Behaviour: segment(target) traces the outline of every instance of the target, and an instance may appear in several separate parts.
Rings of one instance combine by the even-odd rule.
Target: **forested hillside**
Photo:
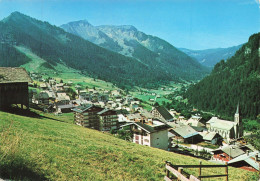
[[[236,109],[236,106],[239,102],[240,108],[240,112],[244,118],[250,118],[255,119],[260,112],[260,80],[259,51],[259,47],[260,33],[256,33],[250,37],[248,43],[244,44],[236,53],[235,55],[226,61],[223,60],[216,64],[211,74],[203,79],[198,83],[194,85],[187,90],[186,95],[190,103],[203,110],[207,111],[211,111],[222,115],[229,116],[233,116]]]
[[[171,81],[194,80],[202,78],[207,71],[202,67],[195,65],[189,64],[190,68],[177,69],[178,71],[165,71],[166,64],[162,66],[160,62],[156,61],[152,62],[153,59],[143,62],[135,58],[127,57],[98,46],[84,39],[69,33],[58,27],[51,25],[47,22],[43,22],[17,12],[15,12],[0,22],[0,38],[1,42],[0,57],[1,59],[0,66],[20,66],[31,60],[21,52],[17,50],[17,48],[24,47],[28,49],[33,53],[47,62],[44,66],[47,67],[51,67],[61,62],[75,69],[88,76],[111,82],[122,88],[136,86],[134,85],[145,87],[155,87],[161,84],[165,84]],[[179,71],[183,73],[178,75]],[[189,74],[185,74],[185,72],[189,72]]]

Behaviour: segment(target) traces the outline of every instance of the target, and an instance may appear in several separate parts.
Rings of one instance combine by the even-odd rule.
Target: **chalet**
[[[174,129],[170,129],[169,131],[175,135],[174,139],[185,143],[190,143],[192,144],[197,143],[202,141],[202,136],[196,131],[191,127],[189,125],[185,125],[187,126],[178,127]]]
[[[42,90],[47,90],[48,89],[48,85],[47,87],[46,83],[42,83],[41,82],[40,87]]]
[[[139,122],[143,119],[141,115],[138,113],[134,113],[136,114],[127,114],[126,117],[128,121],[135,122]]]
[[[75,124],[85,127],[94,129],[99,130],[100,130],[100,123],[99,116],[97,113],[101,112],[104,109],[93,105],[82,105],[84,106],[79,106],[71,110],[75,111],[74,112],[74,118]]]
[[[230,141],[230,139],[235,139],[239,138],[243,136],[243,128],[242,121],[239,115],[239,106],[237,106],[237,110],[234,117],[234,122],[225,120],[222,120],[216,117],[212,117],[206,124],[207,129],[211,132],[216,132],[220,134],[224,139],[227,139],[227,141]]]
[[[67,113],[72,112],[72,109],[76,107],[72,104],[68,104],[66,105],[57,105],[56,107],[56,111],[59,113]]]
[[[147,110],[143,109],[140,113],[140,114],[144,119],[148,121],[149,120],[153,119],[153,117],[152,113],[148,112]]]
[[[56,104],[59,105],[66,105],[70,103],[70,97],[65,93],[57,93]]]
[[[56,84],[56,81],[53,79],[49,79],[49,84],[52,86]]]
[[[260,161],[258,157],[259,153],[259,151],[256,151],[252,152],[246,152],[246,153],[235,158],[229,161],[228,160],[228,165],[235,167],[236,167],[251,171],[259,171],[259,161]]]
[[[60,84],[56,84],[55,87],[55,91],[58,92],[64,92],[64,84],[62,83],[58,83]]]
[[[117,112],[113,110],[111,110],[105,109],[101,111],[96,114],[99,115],[100,126],[99,130],[102,131],[109,131],[113,129],[117,129],[118,127],[118,119]]]
[[[33,97],[34,103],[39,104],[49,105],[50,104],[50,100],[52,99],[51,95],[46,91],[41,91],[41,92]]]
[[[79,100],[86,100],[91,101],[92,99],[92,98],[91,94],[90,94],[85,91],[79,91]]]
[[[28,83],[33,81],[32,80],[24,68],[23,68],[22,68],[0,67],[0,109],[3,108],[10,106],[13,104],[20,104],[23,109],[24,104],[28,109],[29,107],[29,100]]]
[[[122,127],[130,126],[130,129],[133,134],[133,141],[134,143],[143,145],[157,148],[165,150],[168,150],[168,129],[169,127],[165,124],[159,121],[155,121],[151,122],[147,122],[149,123],[141,122],[135,122],[124,125]]]
[[[105,108],[105,103],[101,101],[94,103],[94,105],[102,108]]]
[[[209,132],[205,131],[201,133],[202,136],[204,141],[208,142],[212,144],[216,144],[220,143],[223,139],[218,133],[214,132]]]
[[[191,118],[186,121],[187,120],[182,120],[181,122],[186,125],[188,125],[196,127],[205,127],[205,123],[204,125],[201,121],[202,117],[195,115],[194,114]]]
[[[231,146],[227,145],[229,146],[225,146],[222,148],[217,149],[211,152],[214,154],[212,158],[213,160],[223,162],[227,162],[237,157],[246,153],[246,149],[244,149],[241,147],[234,145],[229,145]]]
[[[166,122],[170,122],[174,120],[173,117],[165,108],[161,106],[158,106],[153,108],[152,113],[155,119],[156,118],[157,118],[166,123]]]

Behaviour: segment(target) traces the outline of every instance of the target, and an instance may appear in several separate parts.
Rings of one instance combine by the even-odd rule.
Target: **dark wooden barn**
[[[26,106],[27,110],[29,107],[29,102],[28,83],[33,81],[32,80],[24,68],[1,67],[0,67],[0,109],[2,109],[12,105],[13,104],[20,104],[23,109],[23,106]]]

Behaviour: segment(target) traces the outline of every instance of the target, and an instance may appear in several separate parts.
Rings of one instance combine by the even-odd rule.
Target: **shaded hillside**
[[[80,21],[72,22],[62,25],[61,28],[70,33],[72,33],[103,47],[126,56],[134,58],[138,60],[142,63],[150,67],[153,66],[160,68],[177,79],[179,78],[187,80],[197,80],[202,78],[208,71],[208,70],[190,57],[183,53],[167,42],[159,38],[154,36],[148,35],[138,30],[133,26],[129,25],[115,26],[108,26],[104,25],[100,26],[94,26],[85,20]]]
[[[0,50],[0,57],[6,61],[1,61],[1,66],[18,66],[28,62],[30,60],[13,47],[24,47],[31,50],[35,54],[46,61],[47,61],[49,67],[55,66],[57,63],[62,62],[68,66],[81,71],[83,73],[89,76],[94,77],[117,84],[119,87],[136,85],[143,86],[152,86],[167,82],[171,80],[179,80],[171,74],[164,71],[161,67],[149,66],[133,58],[127,57],[102,48],[92,43],[72,34],[66,32],[60,28],[53,26],[46,22],[39,21],[30,17],[17,12],[16,12],[0,22],[0,36],[4,46],[7,46]],[[8,49],[9,53],[4,50]]]
[[[199,164],[200,160],[192,157],[169,152],[132,143],[114,137],[109,134],[86,128],[81,127],[73,124],[73,114],[63,114],[61,117],[34,111],[25,115],[25,111],[21,111],[21,115],[17,115],[0,111],[0,115],[1,119],[0,124],[0,156],[0,178],[4,178],[10,180],[103,180],[163,180],[165,173],[165,160],[170,161],[175,164]],[[245,170],[229,167],[229,181],[248,180],[252,180],[257,177],[257,173],[249,172]],[[223,174],[225,170],[210,168],[206,168],[207,175],[219,174]],[[198,176],[198,169],[185,169],[186,172]],[[212,163],[202,160],[202,164],[212,164]]]
[[[236,53],[236,51],[242,47],[242,45],[237,45],[239,46],[236,46],[225,48],[207,49],[205,50],[191,50],[183,48],[178,48],[182,51],[188,55],[194,58],[203,65],[210,67],[214,67],[220,60],[226,60],[231,57]]]
[[[244,118],[251,118],[255,119],[260,112],[260,76],[259,53],[259,47],[260,33],[256,33],[250,37],[248,43],[244,44],[236,53],[235,55],[226,61],[223,60],[216,64],[211,74],[203,79],[198,83],[188,89],[186,95],[190,103],[203,110],[212,111],[219,114],[227,116],[233,116],[236,109],[236,106],[239,101],[240,106],[240,110]]]

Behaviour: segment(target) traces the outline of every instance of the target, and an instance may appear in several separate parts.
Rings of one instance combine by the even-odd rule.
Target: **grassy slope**
[[[165,174],[164,165],[164,161],[168,160],[177,164],[198,164],[200,160],[187,156],[183,156],[157,149],[134,144],[116,138],[108,134],[81,127],[71,124],[73,115],[69,114],[62,117],[56,117],[49,114],[38,113],[40,117],[35,118],[12,114],[4,112],[0,112],[0,133],[2,138],[0,142],[0,157],[0,169],[7,168],[12,160],[12,169],[15,164],[20,163],[19,168],[24,168],[49,180],[162,180]],[[230,167],[229,171],[230,175],[230,180],[250,180],[257,174],[243,170]],[[202,172],[205,174],[224,173],[224,170],[216,169],[210,169]],[[187,170],[192,174],[197,175],[199,170]],[[5,151],[11,147],[12,152]],[[209,163],[203,160],[203,164],[209,164]],[[24,163],[19,162],[16,160],[23,160]],[[1,156],[6,152],[7,156]],[[16,169],[15,173],[19,173]]]
[[[110,90],[114,90],[115,88],[112,83],[107,82],[97,79],[94,82],[93,78],[88,77],[85,75],[80,74],[80,71],[76,70],[65,65],[63,62],[57,63],[57,65],[53,65],[54,70],[42,66],[46,61],[38,56],[29,49],[25,47],[20,46],[16,46],[15,48],[26,55],[27,57],[31,59],[31,61],[21,66],[22,67],[24,67],[27,71],[32,72],[36,72],[43,73],[47,74],[43,78],[52,77],[58,80],[62,79],[65,82],[71,81],[76,84],[80,84],[84,86],[84,87],[88,86],[90,88],[96,87],[105,89]]]

